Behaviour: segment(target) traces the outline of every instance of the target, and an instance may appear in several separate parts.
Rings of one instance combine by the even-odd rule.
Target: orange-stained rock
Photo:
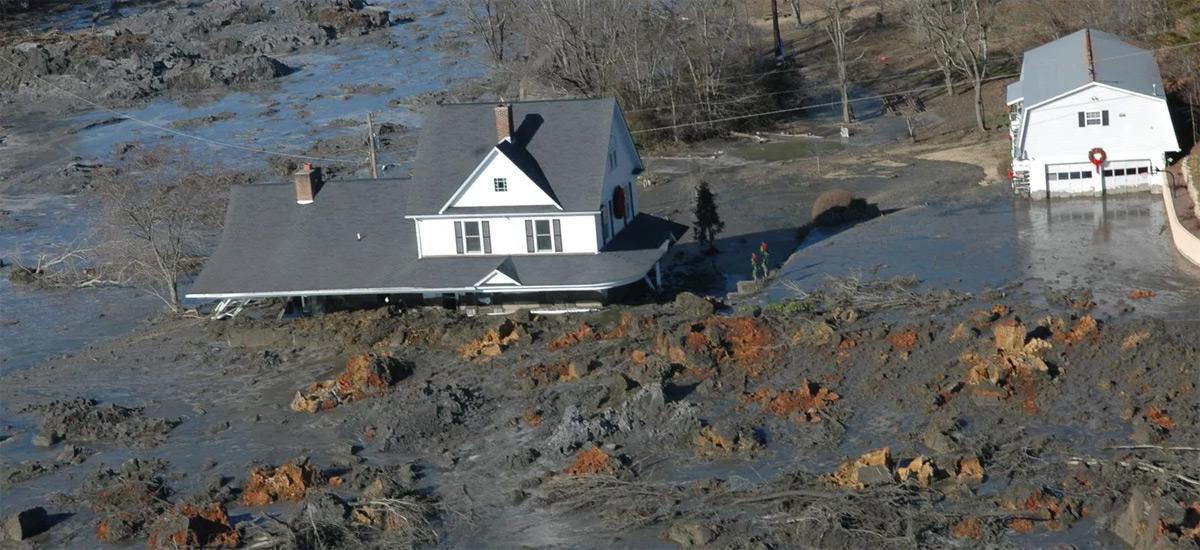
[[[201,507],[184,504],[171,511],[156,523],[168,530],[157,529],[150,532],[148,539],[148,548],[152,550],[183,548],[237,548],[240,544],[240,537],[237,531],[230,525],[228,515],[223,505],[219,503],[214,503]]]
[[[840,487],[855,489],[863,489],[866,485],[863,475],[866,469],[891,472],[893,464],[889,448],[886,447],[870,451],[851,461],[841,464],[830,476],[830,481]]]
[[[978,457],[971,456],[962,458],[956,463],[956,478],[959,483],[970,484],[978,484],[982,482],[984,477],[984,469],[981,462]]]
[[[462,345],[458,350],[461,357],[470,360],[497,356],[514,343],[520,340],[520,330],[513,320],[507,319],[496,329],[488,329],[481,338],[469,341]]]
[[[960,539],[980,539],[982,535],[983,522],[978,518],[965,518],[953,526],[951,530],[951,535]]]
[[[919,487],[928,487],[935,476],[935,467],[933,463],[924,457],[918,456],[903,466],[899,467],[895,470],[900,481],[904,481],[911,477],[916,480]]]
[[[264,506],[277,501],[295,502],[303,500],[308,490],[325,482],[317,469],[305,460],[298,464],[288,462],[276,467],[255,467],[251,469],[241,499],[243,504],[249,506]]]
[[[803,379],[799,388],[794,390],[776,391],[769,388],[762,388],[752,393],[747,393],[742,396],[743,401],[758,403],[762,406],[763,410],[776,416],[787,417],[797,422],[820,422],[824,411],[840,398],[838,394]]]
[[[563,472],[569,475],[616,474],[619,466],[616,460],[602,450],[595,446],[579,452],[574,463]]]
[[[599,335],[596,334],[591,325],[582,322],[574,331],[560,336],[551,341],[548,346],[549,351],[561,350],[575,345],[584,341],[589,341],[597,339]]]

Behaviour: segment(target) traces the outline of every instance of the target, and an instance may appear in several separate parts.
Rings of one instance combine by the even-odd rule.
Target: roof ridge
[[[611,96],[604,96],[600,97],[584,97],[562,98],[537,99],[517,101],[504,101],[503,103],[509,105],[514,105],[542,103],[583,102],[616,101],[616,98]],[[498,101],[480,101],[470,102],[444,103],[434,104],[435,107],[476,106],[486,105],[490,107],[502,102]]]
[[[1084,28],[1085,36],[1085,62],[1088,69],[1090,83],[1096,81],[1096,72],[1094,55],[1091,36],[1091,28]]]

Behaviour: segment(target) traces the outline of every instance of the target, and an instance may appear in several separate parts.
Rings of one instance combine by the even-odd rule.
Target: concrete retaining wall
[[[1173,191],[1165,181],[1167,177],[1165,173],[1161,173],[1156,176],[1163,187],[1163,195],[1172,240],[1177,251],[1187,259],[1196,265],[1200,267],[1200,238],[1182,226],[1176,213],[1174,202]]]

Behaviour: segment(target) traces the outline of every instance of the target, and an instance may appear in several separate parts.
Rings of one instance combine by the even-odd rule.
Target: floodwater
[[[120,288],[102,288],[83,290],[45,290],[11,283],[6,272],[0,272],[0,373],[29,366],[52,355],[76,350],[95,340],[123,335],[162,309],[157,299],[133,290]],[[34,265],[38,254],[68,246],[78,241],[91,229],[94,213],[77,198],[54,195],[35,195],[18,197],[0,197],[0,210],[7,211],[19,225],[0,230],[0,258],[17,259]]]
[[[1200,316],[1200,270],[1175,253],[1169,241],[1161,197],[1141,194],[1122,198],[1057,200],[1041,202],[1003,198],[967,203],[937,203],[906,209],[859,225],[796,251],[782,267],[779,277],[766,291],[768,301],[785,300],[794,294],[791,283],[808,292],[820,287],[828,278],[859,274],[866,279],[916,276],[924,289],[952,289],[974,293],[1005,287],[1025,293],[1034,304],[1046,305],[1049,292],[1091,291],[1101,314],[1128,313],[1170,319],[1194,319]],[[1154,290],[1154,298],[1130,302],[1126,297],[1131,290]]]
[[[417,127],[420,114],[402,104],[405,99],[450,87],[466,79],[483,75],[483,68],[466,50],[451,54],[433,45],[442,32],[454,32],[462,25],[435,0],[404,1],[392,0],[373,3],[399,12],[420,14],[416,22],[392,26],[387,37],[373,36],[316,52],[279,57],[286,64],[301,69],[274,82],[267,90],[182,99],[162,98],[124,114],[167,128],[172,122],[231,112],[232,117],[180,130],[190,135],[249,148],[300,154],[316,140],[364,131],[367,113],[372,113],[376,123],[388,122]],[[0,283],[0,372],[23,368],[57,354],[74,352],[97,340],[124,334],[161,311],[158,300],[128,289],[49,291],[11,285],[4,271]],[[0,206],[15,222],[0,229],[0,258],[30,263],[45,251],[72,243],[89,234],[94,220],[94,207],[85,196],[33,195],[0,195]],[[220,147],[168,133],[129,119],[114,121],[114,114],[92,109],[63,120],[43,121],[49,126],[74,129],[55,139],[54,147],[91,162],[108,163],[116,145],[127,142],[151,145],[169,136],[177,146],[187,146],[190,154],[229,168],[250,169],[263,166],[267,156],[246,150]],[[376,85],[391,88],[384,93],[352,93],[346,87]],[[407,155],[401,158],[380,158],[380,162],[406,169]],[[79,10],[68,10],[59,24],[68,25],[79,17]],[[12,142],[35,142],[43,138],[14,135]],[[336,122],[341,119],[363,122],[355,127]],[[345,160],[366,167],[366,159],[350,158]]]

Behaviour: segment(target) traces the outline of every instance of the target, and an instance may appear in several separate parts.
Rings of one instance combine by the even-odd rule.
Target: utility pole
[[[775,50],[775,55],[777,62],[782,63],[784,60],[784,50],[780,32],[777,0],[771,0],[771,6],[773,26]]]
[[[367,115],[367,132],[371,175],[372,179],[378,179],[375,138],[372,119],[370,112]]]

